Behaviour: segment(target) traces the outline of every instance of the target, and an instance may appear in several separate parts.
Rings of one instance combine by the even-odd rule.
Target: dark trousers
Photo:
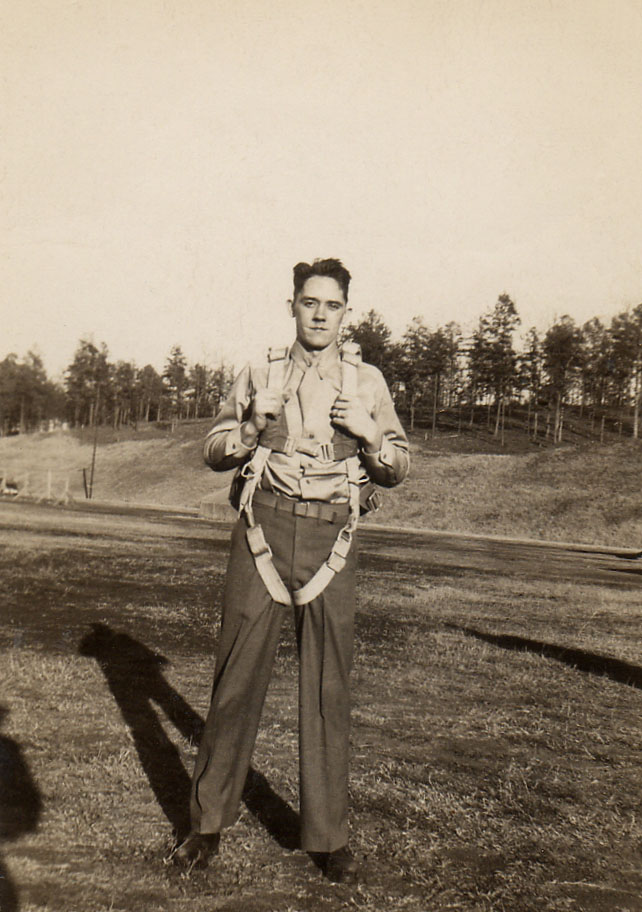
[[[191,815],[194,832],[215,833],[236,820],[278,642],[283,615],[293,610],[273,602],[257,572],[245,538],[246,521],[240,518],[233,531],[211,704],[197,758],[192,785]],[[353,544],[346,566],[313,602],[293,609],[299,658],[299,759],[301,846],[305,851],[328,852],[347,844],[349,718],[350,714],[349,683],[353,644],[356,543]],[[306,583],[328,556],[342,523],[296,516],[257,504],[254,513],[271,547],[276,568],[290,591]]]

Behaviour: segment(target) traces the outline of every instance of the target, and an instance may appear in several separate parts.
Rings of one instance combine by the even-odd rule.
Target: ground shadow
[[[583,672],[607,677],[616,682],[642,689],[642,668],[624,661],[574,648],[569,648],[518,636],[493,634],[453,624],[447,624],[446,626],[483,641],[509,650],[528,651],[554,659]]]
[[[243,794],[243,800],[247,808],[260,822],[280,846],[288,850],[294,850],[300,847],[300,820],[299,816],[284,799],[275,792],[263,774],[251,767],[246,778]]]
[[[189,830],[189,810],[190,778],[183,764],[178,750],[165,733],[154,705],[161,709],[181,735],[194,743],[200,740],[204,724],[203,719],[165,679],[161,670],[168,665],[168,659],[126,634],[114,631],[107,624],[95,623],[81,641],[79,651],[80,655],[95,658],[103,672],[110,690],[131,732],[142,767],[159,804],[173,828],[176,838],[181,840]],[[272,788],[261,773],[251,767],[244,788],[243,799],[249,811],[262,823],[273,838],[284,848],[294,849],[298,846],[299,816]]]
[[[42,808],[42,800],[38,789],[32,777],[19,745],[13,739],[0,734],[0,841],[7,841],[15,839],[36,829]],[[17,912],[19,904],[17,891],[1,858],[0,859],[0,911],[5,912]],[[0,705],[0,726],[8,711]]]

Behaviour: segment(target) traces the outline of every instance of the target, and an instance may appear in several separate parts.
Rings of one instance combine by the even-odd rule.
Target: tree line
[[[495,436],[503,433],[506,409],[519,402],[526,407],[528,427],[536,433],[539,417],[545,420],[555,443],[562,440],[565,407],[573,405],[593,420],[616,416],[621,430],[625,421],[634,438],[639,438],[642,403],[642,305],[614,316],[607,327],[596,317],[579,326],[566,314],[542,333],[532,326],[525,334],[520,350],[514,339],[521,321],[515,303],[506,292],[480,317],[474,331],[466,337],[455,321],[431,330],[421,315],[414,318],[396,342],[381,315],[374,310],[344,328],[342,337],[360,342],[364,359],[380,368],[393,392],[398,409],[413,430],[417,422],[435,428],[440,411],[456,409],[461,422],[475,423],[480,405]],[[37,430],[52,421],[64,421],[73,426],[122,425],[214,416],[228,393],[235,373],[230,365],[189,364],[179,345],[173,346],[160,374],[150,363],[141,368],[128,361],[110,362],[107,346],[81,338],[61,385],[48,379],[41,358],[31,351],[22,359],[11,353],[0,364],[0,435]]]
[[[65,422],[74,427],[110,425],[116,428],[141,422],[173,421],[189,418],[201,418],[214,415],[229,391],[233,378],[233,368],[223,363],[215,367],[199,363],[189,364],[179,345],[173,346],[160,374],[150,363],[141,368],[128,361],[110,362],[108,349],[104,343],[98,346],[88,339],[81,339],[71,362],[64,372],[64,380],[61,385],[48,380],[40,358],[31,352],[21,361],[13,353],[0,362],[0,435],[31,431],[48,426],[50,422]]]
[[[608,327],[596,317],[579,326],[566,314],[542,333],[533,326],[526,332],[521,350],[516,349],[515,334],[521,322],[515,303],[505,292],[479,319],[475,330],[466,338],[455,321],[431,330],[420,315],[412,320],[400,340],[394,341],[382,317],[373,310],[345,329],[345,336],[360,343],[364,359],[380,368],[394,392],[397,408],[404,412],[413,431],[417,415],[434,430],[440,409],[456,409],[461,419],[465,412],[472,427],[478,406],[485,406],[488,421],[496,437],[503,432],[506,410],[513,403],[526,405],[528,428],[537,433],[538,418],[545,420],[554,442],[562,441],[565,406],[576,406],[580,415],[603,421],[607,415],[622,429],[626,421],[634,438],[640,437],[640,416],[642,409],[642,305],[614,316]]]

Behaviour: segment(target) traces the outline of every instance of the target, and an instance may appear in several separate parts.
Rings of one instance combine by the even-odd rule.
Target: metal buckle
[[[256,560],[265,555],[272,559],[272,550],[265,538],[261,527],[256,525],[246,529],[246,537],[252,553]]]
[[[301,501],[296,501],[294,504],[293,512],[295,516],[306,517],[308,514],[308,504]]]
[[[320,443],[318,449],[319,457],[322,461],[326,462],[330,462],[335,461],[334,446],[332,442],[327,443]]]

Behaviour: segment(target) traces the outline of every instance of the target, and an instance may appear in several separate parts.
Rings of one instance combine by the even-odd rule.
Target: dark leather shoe
[[[325,875],[331,882],[335,883],[354,884],[358,882],[359,876],[359,868],[357,862],[352,853],[346,845],[332,852],[327,853],[324,868]]]
[[[220,838],[220,833],[203,834],[197,833],[190,833],[182,844],[173,852],[172,861],[179,866],[189,868],[206,868],[212,856],[218,854]]]

